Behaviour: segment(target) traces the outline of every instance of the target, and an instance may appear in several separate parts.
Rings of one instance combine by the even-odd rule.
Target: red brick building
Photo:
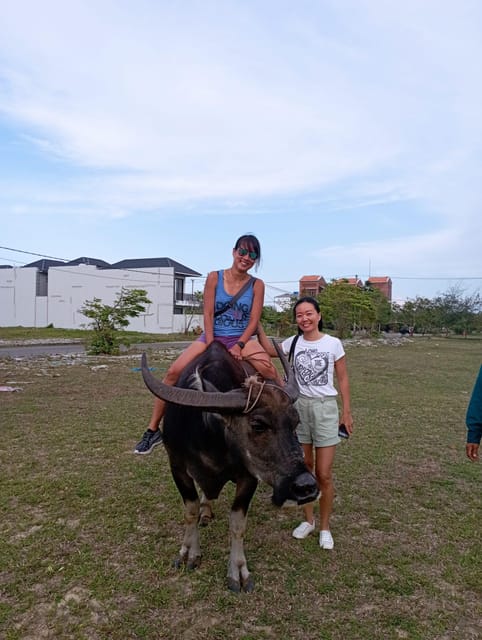
[[[392,300],[392,282],[390,277],[386,276],[380,277],[375,277],[373,276],[368,279],[366,284],[374,288],[379,290],[387,299],[390,303]]]
[[[322,276],[316,275],[308,275],[301,278],[299,282],[299,296],[309,296],[316,297],[327,285],[326,281]]]
[[[302,277],[299,282],[299,296],[311,296],[316,297],[328,285],[322,276],[316,275],[308,275]],[[386,276],[377,277],[372,276],[364,283],[375,289],[378,289],[386,298],[390,303],[392,300],[392,282],[390,277]],[[363,281],[358,276],[347,278],[339,278],[333,282],[340,283],[344,282],[362,288],[364,285]]]

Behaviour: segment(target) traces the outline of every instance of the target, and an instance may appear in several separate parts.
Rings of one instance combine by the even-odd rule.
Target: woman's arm
[[[466,416],[467,436],[466,452],[469,459],[473,461],[478,460],[480,443],[482,434],[482,367],[481,367],[473,390],[471,396],[467,410]]]
[[[335,371],[341,398],[342,400],[342,423],[344,423],[350,435],[353,431],[353,420],[351,412],[350,390],[349,383],[348,374],[346,366],[346,359],[344,355],[335,362]]]
[[[218,273],[215,271],[209,273],[205,285],[203,297],[204,308],[204,312],[203,316],[204,320],[204,331],[206,339],[206,344],[208,345],[214,340],[214,316],[215,294],[218,278]]]
[[[252,336],[256,334],[257,329],[261,316],[264,303],[264,295],[265,289],[264,282],[260,279],[257,278],[253,286],[253,299],[249,322],[244,332],[240,337],[240,341],[247,342]]]
[[[264,300],[264,282],[257,278],[253,286],[253,299],[249,321],[245,330],[239,338],[239,342],[247,343],[256,332],[261,316]],[[242,347],[237,343],[228,350],[236,359],[242,359]]]

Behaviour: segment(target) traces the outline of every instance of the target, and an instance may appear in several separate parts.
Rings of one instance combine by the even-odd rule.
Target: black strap
[[[291,344],[289,353],[288,358],[288,362],[291,363],[293,359],[295,347],[300,334],[296,334]]]
[[[214,318],[224,313],[235,304],[235,303],[244,293],[248,289],[249,285],[257,279],[252,276],[250,276],[249,280],[245,283],[241,289],[232,297],[230,301],[225,304],[222,308],[218,310],[214,313]]]

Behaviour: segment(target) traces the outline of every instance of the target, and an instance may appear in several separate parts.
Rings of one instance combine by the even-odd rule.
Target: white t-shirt
[[[345,355],[342,343],[338,338],[325,334],[319,340],[307,341],[301,334],[297,341],[292,363],[301,395],[308,397],[334,397],[339,394],[334,386],[334,368],[335,362]],[[282,351],[288,356],[294,335],[281,343]]]

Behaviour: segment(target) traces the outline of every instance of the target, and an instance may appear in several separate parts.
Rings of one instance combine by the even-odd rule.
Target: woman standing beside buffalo
[[[284,353],[293,357],[293,365],[300,392],[296,405],[300,418],[300,423],[297,429],[298,439],[302,446],[306,465],[314,471],[321,490],[321,496],[319,501],[320,517],[319,545],[324,549],[333,549],[334,543],[330,530],[330,518],[332,511],[334,496],[332,472],[336,446],[340,442],[339,431],[339,415],[337,401],[338,393],[334,385],[335,373],[342,401],[342,422],[345,426],[347,436],[353,432],[353,420],[351,412],[349,383],[343,346],[340,340],[324,333],[320,308],[315,298],[303,297],[298,300],[294,307],[294,318],[298,326],[298,334],[283,341],[281,346]],[[313,502],[304,506],[304,522],[295,528],[292,534],[297,539],[304,539],[315,530],[315,523]],[[272,356],[278,355],[260,325],[258,329],[258,337],[265,350]],[[313,460],[313,447],[315,455]]]
[[[186,349],[170,366],[163,381],[167,384],[175,385],[184,367],[204,351],[213,340],[222,342],[236,360],[248,359],[264,378],[279,379],[279,376],[268,354],[262,349],[257,341],[252,341],[251,337],[255,334],[260,320],[264,302],[264,282],[248,273],[254,265],[258,267],[261,257],[260,243],[254,235],[248,234],[239,237],[232,251],[232,264],[230,268],[209,273],[204,288],[204,333]],[[148,427],[134,451],[138,454],[149,454],[154,447],[162,443],[162,435],[159,426],[165,412],[165,401],[156,398]]]

